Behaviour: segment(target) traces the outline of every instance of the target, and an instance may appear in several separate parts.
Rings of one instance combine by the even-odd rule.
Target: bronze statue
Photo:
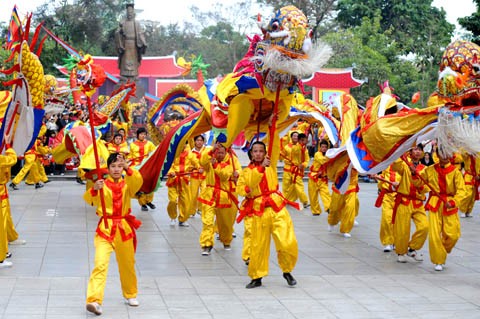
[[[118,54],[118,67],[120,70],[121,81],[129,81],[134,82],[137,78],[142,56],[145,52],[147,47],[143,31],[139,23],[135,21],[134,4],[132,3],[126,5],[127,15],[126,19],[120,22],[115,38],[116,46]]]

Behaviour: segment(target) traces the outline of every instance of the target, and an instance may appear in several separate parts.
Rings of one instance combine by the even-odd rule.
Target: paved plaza
[[[422,251],[426,260],[420,263],[397,264],[395,253],[384,253],[378,237],[380,209],[373,207],[376,196],[376,184],[361,182],[359,225],[353,229],[351,239],[344,238],[337,232],[327,233],[326,213],[314,218],[309,209],[300,211],[290,210],[299,244],[299,259],[293,274],[299,283],[295,288],[288,287],[277,264],[273,243],[271,252],[270,275],[264,279],[262,287],[248,290],[244,287],[250,280],[241,257],[243,223],[235,226],[237,237],[232,243],[232,251],[225,251],[219,241],[209,257],[202,256],[198,241],[202,219],[198,216],[189,221],[191,228],[172,227],[166,211],[167,199],[167,187],[160,187],[154,196],[157,209],[142,213],[137,202],[133,200],[133,213],[144,223],[138,232],[137,267],[140,306],[136,308],[128,307],[123,301],[115,260],[113,254],[101,318],[277,318],[480,318],[480,218],[477,207],[474,211],[474,218],[462,219],[462,236],[452,253],[448,257],[444,272],[435,272],[428,256],[428,241]],[[91,318],[96,316],[85,312],[85,297],[88,277],[92,268],[94,255],[93,238],[98,219],[92,208],[86,205],[82,198],[85,187],[72,180],[55,180],[39,190],[21,183],[20,190],[10,192],[12,211],[18,232],[28,243],[23,246],[11,246],[13,268],[0,270],[0,318],[10,319],[61,318]]]

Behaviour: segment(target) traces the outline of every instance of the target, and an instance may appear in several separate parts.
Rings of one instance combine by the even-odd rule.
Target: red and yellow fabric
[[[381,207],[382,213],[381,217],[379,234],[380,240],[383,246],[390,245],[394,245],[394,234],[392,220],[394,204],[395,204],[396,188],[391,184],[387,182],[383,181],[379,181],[378,184],[379,194],[376,201],[375,206],[377,207]],[[400,176],[393,168],[391,164],[388,169],[384,170],[380,176],[391,183],[400,182]]]
[[[400,158],[392,164],[392,168],[401,176],[400,182],[397,191],[393,213],[392,222],[394,225],[394,233],[395,249],[397,254],[402,255],[406,254],[409,248],[416,250],[422,249],[428,234],[428,221],[423,203],[429,190],[428,186],[425,185],[417,175],[421,173],[426,167],[420,163],[416,167],[416,174],[412,175],[409,165],[413,165],[411,159],[407,159],[408,164]],[[416,229],[410,240],[410,227],[411,220],[413,220]]]
[[[202,212],[202,204],[197,200],[201,190],[205,185],[204,180],[205,182],[206,175],[205,171],[201,173],[197,170],[201,167],[199,163],[203,152],[212,150],[210,146],[203,146],[201,150],[192,149],[191,152],[195,156],[197,165],[194,172],[190,176],[190,182],[189,186],[192,197],[191,206],[189,212],[191,216],[195,215],[197,210]]]
[[[198,166],[197,161],[198,161],[194,154],[188,149],[185,149],[175,160],[168,174],[175,174],[175,177],[169,176],[166,185],[168,188],[168,201],[167,209],[170,219],[178,219],[179,222],[184,222],[189,219],[188,209],[192,200],[189,184],[190,178],[189,174],[194,168]]]
[[[271,237],[273,237],[277,253],[278,262],[279,266],[283,272],[291,272],[295,267],[298,257],[298,245],[294,230],[293,224],[285,205],[290,204],[294,204],[286,200],[282,193],[278,189],[278,182],[275,170],[270,167],[256,166],[255,164],[251,164],[241,172],[237,185],[237,193],[245,198],[240,207],[240,213],[236,222],[240,222],[244,217],[248,217],[246,226],[250,231],[250,235],[249,242],[255,244],[250,244],[242,253],[242,258],[246,259],[250,258],[248,272],[249,276],[253,279],[261,278],[268,274]],[[298,210],[298,203],[296,207]]]
[[[127,172],[125,178],[116,182],[109,176],[105,181],[105,185],[103,189],[106,206],[106,211],[102,213],[101,208],[99,192],[92,187],[84,193],[84,200],[89,204],[97,207],[97,215],[101,217],[98,224],[94,241],[95,247],[95,264],[89,280],[87,292],[87,303],[96,302],[102,304],[111,252],[115,251],[117,261],[119,270],[123,296],[126,298],[135,298],[137,294],[137,279],[135,271],[135,260],[136,238],[135,229],[139,228],[142,223],[131,214],[131,200],[139,189],[142,183],[142,178],[138,171],[130,168]],[[107,220],[108,228],[105,228],[104,217]]]
[[[317,151],[314,156],[313,162],[310,168],[309,178],[308,183],[308,194],[311,207],[310,208],[313,215],[320,215],[322,212],[319,202],[319,195],[321,199],[325,211],[329,210],[330,205],[331,201],[331,195],[329,190],[327,173],[326,170],[326,164],[329,159],[319,151]]]
[[[464,180],[461,172],[453,165],[449,163],[443,167],[439,164],[428,167],[422,172],[422,176],[431,189],[428,200],[425,207],[429,212],[429,247],[430,257],[433,264],[445,264],[447,254],[450,253],[461,235],[460,224],[458,213],[458,207],[468,196],[466,190]],[[447,201],[451,205],[451,209],[446,207]]]
[[[122,142],[122,143],[118,145],[112,142],[108,142],[110,143],[106,143],[107,151],[108,149],[109,153],[120,153],[125,155],[127,157],[130,151],[127,142]]]
[[[358,184],[358,172],[354,169],[352,169],[350,177],[350,182],[346,192],[341,195],[340,191],[332,184],[332,192],[330,208],[327,220],[330,226],[336,226],[340,221],[340,233],[350,233],[354,224],[355,218],[358,214],[359,206],[358,193],[359,189]]]
[[[146,158],[156,149],[155,145],[150,141],[147,140],[141,141],[138,140],[130,144],[130,152],[129,157],[132,161],[132,166],[136,166],[140,164]]]
[[[235,217],[231,212],[236,208],[238,201],[235,195],[231,193],[230,184],[230,178],[232,177],[234,169],[230,160],[227,156],[220,162],[211,163],[211,159],[215,156],[214,151],[203,152],[200,162],[206,173],[206,184],[198,199],[203,204],[202,219],[203,226],[199,240],[201,247],[206,247],[213,246],[214,238],[214,225],[216,217],[220,241],[226,245],[229,245],[232,239],[234,219]]]
[[[18,234],[15,229],[11,215],[7,185],[10,179],[11,173],[11,167],[16,164],[17,160],[16,152],[12,148],[8,147],[4,155],[0,155],[0,230],[0,260],[2,262],[8,250],[8,242],[16,240],[18,238]]]
[[[303,180],[304,170],[299,168],[301,164],[305,168],[308,166],[310,158],[309,157],[307,148],[299,143],[294,144],[290,143],[282,150],[282,157],[284,161],[284,169],[282,185],[282,191],[286,198],[291,201],[295,201],[299,198],[303,204],[308,203],[308,198],[305,193]]]

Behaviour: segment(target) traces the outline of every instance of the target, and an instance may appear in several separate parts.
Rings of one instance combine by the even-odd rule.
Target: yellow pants
[[[97,302],[102,305],[104,297],[104,292],[107,276],[111,252],[115,251],[119,272],[123,297],[128,299],[137,297],[137,279],[135,269],[135,254],[134,250],[133,239],[122,241],[121,235],[118,230],[112,243],[95,234],[94,242],[95,248],[95,257],[94,266],[89,281],[87,291],[87,303]]]
[[[137,195],[138,204],[142,206],[152,202],[154,197],[154,193],[153,192],[148,194],[142,193],[139,195]]]
[[[37,158],[34,165],[36,165],[38,174],[37,177],[40,179],[37,181],[35,180],[35,176],[30,172],[27,176],[25,180],[25,183],[31,185],[33,185],[39,182],[43,182],[44,183],[48,181],[48,177],[47,177],[43,163],[38,159]]]
[[[248,269],[248,274],[253,280],[268,275],[269,264],[270,246],[271,236],[273,238],[277,253],[277,257],[279,266],[283,272],[291,272],[295,267],[298,257],[298,245],[294,230],[293,224],[286,207],[277,213],[271,208],[267,207],[262,216],[255,216],[251,217],[251,246],[250,261]]]
[[[429,241],[429,250],[431,262],[434,264],[445,264],[447,254],[451,252],[461,235],[461,228],[458,214],[453,214],[448,216],[435,212],[429,212],[429,231],[428,235]]]
[[[26,154],[24,159],[25,161],[23,166],[19,173],[18,173],[12,181],[12,183],[16,184],[17,185],[25,178],[28,173],[32,175],[32,179],[34,183],[38,183],[40,180],[40,178],[37,165],[35,164],[36,160],[36,156],[33,154],[28,154],[27,156]]]
[[[390,245],[394,245],[394,234],[392,220],[393,209],[395,200],[395,193],[386,193],[383,198],[382,207],[382,212],[380,224],[380,230],[379,232],[380,240],[383,246]]]
[[[10,215],[7,209],[9,209],[8,202],[8,198],[6,199],[1,200],[0,215],[0,261],[4,261],[7,251],[8,253],[8,245],[7,228],[6,230],[7,224],[7,215]],[[4,185],[0,185],[0,195],[4,195],[5,193],[5,187]]]
[[[308,203],[308,198],[304,190],[304,185],[302,176],[296,176],[290,172],[284,172],[283,176],[282,187],[282,191],[286,199],[291,201],[295,201],[299,198],[302,204]]]
[[[474,185],[466,184],[465,186],[466,190],[466,194],[468,194],[468,197],[464,199],[465,200],[461,203],[460,203],[459,207],[462,212],[470,214],[472,211],[475,203],[476,191],[474,188],[477,187]]]
[[[204,181],[196,178],[191,178],[189,182],[190,193],[191,197],[191,206],[188,211],[190,216],[194,216],[195,215],[197,211],[202,211],[202,206],[203,204],[198,201],[198,197]]]
[[[168,199],[169,201],[167,207],[167,211],[170,219],[177,219],[178,216],[178,222],[183,222],[187,221],[190,216],[187,212],[191,201],[190,190],[186,184],[179,188],[175,186],[168,187]]]
[[[308,184],[308,194],[310,202],[311,207],[310,207],[312,214],[317,215],[321,215],[322,211],[319,201],[319,196],[321,198],[325,212],[329,209],[331,202],[331,195],[328,187],[328,183],[319,179],[316,183],[313,179],[309,179]]]
[[[358,201],[358,192],[351,192],[347,194],[340,194],[334,191],[331,198],[330,211],[328,217],[328,223],[333,226],[338,224],[339,222],[341,223],[340,228],[340,233],[350,233],[353,227],[355,219],[358,213],[359,206]]]
[[[245,262],[246,261],[250,259],[251,251],[251,235],[252,221],[252,217],[247,216],[243,218],[244,230],[243,239],[242,258]]]
[[[233,238],[233,233],[235,218],[236,207],[233,203],[231,208],[217,208],[213,206],[203,205],[202,218],[202,223],[203,225],[199,240],[201,247],[205,247],[214,246],[215,223],[217,225],[220,241],[226,245],[230,245]]]
[[[411,201],[408,205],[400,204],[398,206],[395,219],[394,230],[394,234],[395,250],[397,254],[402,255],[407,253],[409,248],[416,250],[418,250],[422,248],[428,235],[428,221],[423,205],[415,209]],[[410,240],[411,219],[413,219],[416,229]]]

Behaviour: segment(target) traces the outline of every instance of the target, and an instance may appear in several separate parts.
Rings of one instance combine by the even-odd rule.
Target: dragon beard
[[[282,89],[292,86],[295,80],[302,78],[304,76],[310,75],[327,63],[332,54],[332,50],[330,46],[321,43],[312,47],[307,54],[301,54],[291,51],[281,52],[287,49],[279,50],[275,45],[266,45],[262,51],[263,54],[252,57],[251,60],[257,65],[261,65],[263,76],[264,85],[272,91],[276,90],[278,86]]]

